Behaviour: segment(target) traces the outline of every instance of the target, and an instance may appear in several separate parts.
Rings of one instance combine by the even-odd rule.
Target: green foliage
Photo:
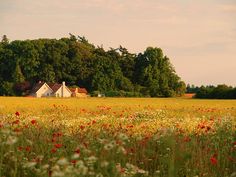
[[[1,82],[3,83],[0,83],[1,84],[0,95],[2,95],[7,96],[5,95],[10,96],[14,96],[15,95],[14,90],[13,86],[14,88],[14,83],[5,81]]]
[[[236,99],[236,87],[234,88],[230,86],[224,85],[220,85],[216,86],[202,86],[197,90],[196,95],[195,97],[198,98],[216,99]]]
[[[105,92],[117,92],[119,96],[134,96],[139,95],[155,97],[168,97],[182,95],[185,91],[185,85],[176,74],[170,62],[168,57],[164,56],[162,50],[159,48],[148,47],[144,53],[136,54],[129,53],[127,49],[121,46],[117,49],[111,49],[106,51],[101,47],[96,47],[88,42],[87,38],[70,34],[70,38],[52,39],[43,39],[19,41],[19,40],[10,42],[5,35],[0,43],[0,81],[18,84],[27,81],[32,85],[39,81],[54,82],[60,82],[65,81],[70,86],[75,85],[86,88],[90,92],[96,91]],[[6,89],[3,93],[4,87],[0,86],[1,93],[7,94]],[[13,94],[22,95],[19,91]],[[128,94],[120,94],[122,90]]]
[[[24,75],[23,75],[20,67],[18,63],[16,65],[15,72],[13,74],[13,78],[15,83],[20,83],[25,81],[25,79]]]
[[[140,85],[144,87],[143,92],[144,96],[150,94],[150,96],[155,97],[168,97],[176,95],[180,95],[184,93],[185,91],[184,84],[176,74],[174,69],[169,60],[170,59],[165,56],[163,56],[163,52],[160,48],[156,48],[148,47],[144,53],[145,54],[139,54],[136,60],[135,75],[136,76],[135,81]]]

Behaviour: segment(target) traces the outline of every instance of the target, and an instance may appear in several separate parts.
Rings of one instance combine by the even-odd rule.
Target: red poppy
[[[26,146],[25,150],[28,152],[32,151],[31,150],[31,147],[30,146]]]
[[[235,145],[236,145],[236,141],[232,144]]]
[[[80,149],[79,148],[75,150],[75,153],[80,154]]]
[[[19,124],[20,122],[20,120],[16,119],[18,120],[13,121],[12,125],[13,124]]]
[[[55,132],[55,134],[54,132],[52,136],[55,137],[61,137],[63,134],[60,132]]]
[[[186,142],[190,142],[191,141],[191,137],[190,139],[188,136],[184,138],[183,141]]]
[[[125,172],[125,168],[120,168],[120,173],[124,173]]]
[[[16,116],[20,116],[20,114],[18,111],[16,112],[15,113]]]
[[[133,128],[135,126],[131,125],[127,125],[127,128]]]
[[[77,160],[71,160],[71,162],[74,166],[76,164]]]
[[[216,165],[217,163],[218,162],[216,157],[214,156],[213,155],[210,159],[212,165]]]
[[[12,131],[16,132],[20,132],[22,130],[18,128],[16,128]]]
[[[58,151],[56,150],[58,149],[54,148],[52,150],[51,148],[51,153],[54,153]]]
[[[52,170],[49,170],[48,174],[49,176],[50,177],[52,176]]]
[[[61,132],[58,132],[57,135],[59,137],[63,135]]]
[[[80,127],[81,131],[82,130],[86,127],[82,125]]]
[[[37,122],[34,118],[32,121],[31,119],[31,124],[33,124],[33,125],[37,123]]]
[[[17,149],[19,150],[17,151],[22,151],[23,149],[22,145],[21,147],[20,145]]]
[[[57,140],[54,136],[51,141],[54,142],[58,141]]]
[[[88,148],[88,145],[85,141],[83,144],[85,148]]]
[[[54,147],[56,148],[60,148],[64,145],[60,144],[54,144]]]
[[[207,131],[208,131],[212,128],[210,126],[207,126]]]
[[[229,156],[228,159],[230,161],[234,162],[234,158]]]

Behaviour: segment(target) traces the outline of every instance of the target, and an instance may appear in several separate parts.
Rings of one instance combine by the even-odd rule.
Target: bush
[[[14,87],[14,83],[10,82],[7,82],[5,81],[1,83],[0,86],[0,95],[5,96],[6,95],[10,96],[14,96],[15,95],[13,87]]]

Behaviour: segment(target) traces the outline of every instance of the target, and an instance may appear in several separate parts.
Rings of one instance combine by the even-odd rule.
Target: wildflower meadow
[[[177,98],[160,99],[154,98],[96,98],[80,99],[72,98],[68,99],[50,98],[38,99],[34,98],[0,97],[0,177],[22,177],[47,176],[84,177],[140,177],[144,176],[159,177],[172,177],[176,176],[183,177],[236,177],[236,101],[230,100],[204,100]]]

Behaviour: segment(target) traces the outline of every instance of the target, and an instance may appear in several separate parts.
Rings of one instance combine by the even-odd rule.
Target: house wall
[[[63,90],[63,87],[60,88],[56,91],[58,92],[55,92],[54,96],[57,97],[71,97],[71,93],[65,88]]]
[[[87,97],[89,96],[85,93],[78,93],[72,92],[72,97],[84,97],[82,98]]]
[[[77,97],[87,97],[87,94],[83,93],[77,93]]]
[[[71,93],[67,87],[65,85],[63,88],[63,97],[71,97]]]
[[[45,84],[37,91],[35,96],[38,97],[44,97],[51,96],[52,90],[45,85],[47,84]]]

